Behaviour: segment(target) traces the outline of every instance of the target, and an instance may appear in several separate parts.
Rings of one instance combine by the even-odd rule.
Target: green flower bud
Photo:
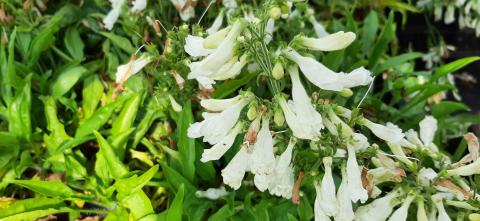
[[[275,20],[279,19],[282,13],[281,9],[277,6],[273,7],[272,7],[269,12],[270,18],[274,19]]]
[[[353,91],[351,89],[347,88],[343,89],[340,93],[340,96],[345,97],[351,97],[353,95]]]
[[[279,108],[275,111],[274,116],[274,121],[277,126],[282,126],[284,124],[285,120],[282,110]]]
[[[281,63],[282,62],[276,62],[276,63],[273,68],[272,73],[273,78],[277,80],[279,80],[283,78],[284,76],[284,69]]]
[[[256,118],[258,113],[256,105],[250,105],[250,106],[247,113],[247,118],[252,121],[253,120]]]

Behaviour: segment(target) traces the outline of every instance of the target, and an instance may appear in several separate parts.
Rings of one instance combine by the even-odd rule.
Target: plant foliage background
[[[267,89],[267,78],[262,71],[244,72],[236,78],[217,82],[214,91],[200,90],[196,81],[187,78],[191,57],[184,51],[185,39],[188,35],[207,36],[206,29],[210,27],[219,14],[226,13],[225,1],[184,1],[149,0],[144,10],[131,12],[132,2],[122,2],[118,20],[109,31],[101,21],[117,1],[91,0],[74,1],[2,0],[0,4],[1,43],[0,56],[0,220],[78,220],[310,220],[314,219],[315,179],[324,175],[323,166],[303,170],[305,177],[300,187],[300,202],[296,203],[255,189],[252,175],[246,175],[244,185],[237,190],[226,187],[227,193],[218,198],[210,199],[198,191],[224,186],[220,172],[233,157],[243,142],[240,135],[222,160],[200,162],[203,150],[209,148],[208,144],[188,136],[187,131],[191,124],[202,119],[199,98],[206,95],[219,99],[236,96],[240,90],[253,91],[258,97],[269,99],[274,95]],[[301,15],[291,19],[279,18],[272,41],[285,46],[295,35],[316,36],[311,16],[323,24],[328,32],[350,31],[356,34],[356,40],[347,48],[329,53],[313,52],[312,56],[334,71],[350,71],[362,65],[373,73],[374,84],[353,89],[351,97],[329,91],[319,90],[310,84],[305,85],[308,91],[332,103],[351,108],[357,114],[377,122],[392,122],[404,130],[415,128],[427,114],[437,118],[439,126],[433,143],[455,163],[468,153],[467,142],[461,137],[480,122],[479,116],[469,112],[469,107],[453,96],[460,90],[448,77],[480,57],[469,57],[447,62],[441,57],[445,50],[417,51],[410,47],[400,47],[397,33],[402,32],[411,14],[424,13],[429,20],[434,8],[411,1],[349,1],[345,0],[289,1],[278,0],[260,1],[237,1],[237,6],[226,17],[242,17],[249,12],[262,19],[272,16],[272,7],[288,15],[288,4],[294,4]],[[116,79],[117,67],[146,54],[151,61],[138,73],[120,83]],[[453,207],[447,210],[452,217],[467,217],[476,210]],[[308,164],[319,159],[307,151],[310,147],[304,142],[304,151],[296,154]],[[480,185],[480,176],[474,175],[464,179],[475,193]],[[445,45],[441,37],[432,31],[431,36],[436,44],[431,47]],[[179,15],[192,9],[196,14],[186,21]],[[477,210],[480,204],[475,198],[468,203]],[[179,4],[190,4],[191,9],[179,8]],[[339,186],[340,171],[334,176]],[[424,65],[425,61],[430,62],[428,69]],[[234,24],[226,18],[224,23]],[[365,159],[372,157],[365,153]],[[408,218],[415,219],[415,213]]]

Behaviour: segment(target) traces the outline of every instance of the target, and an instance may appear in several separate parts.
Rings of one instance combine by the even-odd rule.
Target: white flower
[[[480,160],[476,160],[476,161],[467,165],[461,166],[457,168],[453,169],[447,170],[447,174],[450,176],[458,175],[459,176],[470,176],[476,174],[480,174]]]
[[[449,4],[447,7],[447,9],[445,13],[444,20],[445,24],[449,24],[453,22],[454,22],[455,18],[455,13],[454,15],[455,9],[455,8],[453,4]]]
[[[432,181],[436,178],[438,174],[432,169],[430,168],[423,168],[419,171],[418,178],[418,179],[421,185],[426,186],[427,186],[431,185]]]
[[[235,62],[229,62],[233,57],[233,51],[236,39],[240,34],[244,27],[243,21],[237,21],[230,30],[226,37],[214,51],[214,52],[205,57],[203,60],[196,62],[192,62],[189,66],[191,71],[188,75],[188,79],[196,79],[200,85],[210,90],[215,82],[215,78],[212,77],[214,76],[217,78],[222,77],[215,74],[220,70],[222,70],[223,65],[231,65]]]
[[[426,116],[419,124],[420,130],[420,137],[425,147],[429,147],[431,145],[438,127],[437,125],[437,121],[434,117],[430,116]]]
[[[267,190],[268,186],[270,181],[268,175],[266,174],[255,174],[254,177],[254,183],[258,190],[260,190],[262,192],[266,190]]]
[[[396,144],[400,143],[404,136],[401,129],[396,125],[392,123],[388,122],[386,126],[374,123],[366,119],[362,120],[362,125],[366,126],[368,128],[379,138],[390,143]]]
[[[401,206],[396,211],[395,210],[391,216],[390,215],[389,221],[406,221],[407,219],[408,214],[408,210],[414,198],[414,196],[413,195],[409,195],[403,202]]]
[[[242,100],[242,95],[238,95],[232,98],[222,99],[202,99],[200,103],[202,107],[209,111],[216,112],[224,111],[226,109],[236,104],[240,101]]]
[[[147,0],[134,0],[132,4],[133,4],[132,8],[131,9],[132,12],[138,12],[142,11],[146,8],[147,4]]]
[[[442,17],[443,12],[443,8],[441,4],[435,4],[434,9],[434,13],[435,21],[440,21]]]
[[[434,203],[438,211],[437,221],[451,221],[451,220],[446,211],[443,204],[443,200],[446,196],[444,194],[440,194],[440,193],[432,196],[433,203]]]
[[[196,138],[203,137],[203,141],[214,145],[219,142],[227,135],[237,122],[242,109],[248,104],[250,100],[250,96],[245,95],[240,99],[235,102],[232,102],[230,106],[226,106],[224,110],[219,113],[211,113],[205,112],[201,115],[204,117],[204,120],[190,125],[188,129],[188,136],[191,138]],[[207,101],[204,103],[208,103]]]
[[[270,176],[271,176],[270,181],[268,188],[270,193],[277,196],[281,196],[287,199],[291,199],[294,182],[294,173],[291,163],[293,147],[294,147],[295,143],[294,139],[291,139],[286,149],[276,160],[276,164],[275,168],[273,172]]]
[[[417,146],[423,146],[423,142],[419,139],[418,133],[414,130],[413,129],[409,129],[409,130],[405,132],[405,137],[407,140],[409,142]]]
[[[471,157],[472,161],[477,161],[479,157],[480,152],[480,145],[477,137],[472,133],[467,133],[464,137],[464,138],[467,142],[468,146],[469,154]]]
[[[421,198],[417,200],[417,221],[427,221],[429,220],[425,209],[424,200],[422,196]]]
[[[236,0],[223,0],[222,2],[225,7],[231,9],[233,9],[237,8],[237,4]]]
[[[316,182],[314,185],[315,185],[316,193],[316,197],[314,203],[314,220],[317,221],[330,221],[330,219],[325,213],[322,208],[323,201],[321,195],[322,189],[320,184]]]
[[[264,40],[265,44],[267,44],[272,40],[273,36],[275,21],[274,19],[270,18],[269,20],[268,18],[265,28],[265,36]]]
[[[216,80],[225,80],[233,78],[237,76],[241,73],[242,68],[247,64],[247,55],[245,54],[241,56],[239,60],[235,57],[231,59],[228,63],[220,68],[214,75],[210,76],[211,79]]]
[[[228,164],[221,172],[223,179],[223,183],[224,183],[229,186],[236,190],[241,186],[241,183],[246,172],[248,168],[248,155],[245,149],[246,148],[242,146],[235,156],[233,158]]]
[[[212,24],[206,31],[209,35],[214,33],[218,32],[218,31],[222,25],[223,24],[224,10],[221,10],[219,14],[217,16]]]
[[[332,174],[332,158],[330,157],[325,157],[323,158],[323,162],[325,169],[325,173],[322,179],[321,186],[321,197],[322,201],[321,205],[320,205],[322,209],[327,216],[334,216],[337,214],[338,210],[338,206],[336,200],[335,185]]]
[[[214,49],[205,48],[203,45],[205,40],[204,38],[196,36],[188,35],[185,39],[185,43],[184,48],[185,52],[189,54],[190,56],[197,57],[205,56],[209,55],[214,52]]]
[[[209,149],[204,149],[202,156],[203,157],[199,160],[202,162],[207,162],[213,160],[217,160],[221,158],[225,153],[232,145],[234,141],[237,136],[241,131],[242,127],[242,123],[237,123],[237,125],[221,140],[212,147]]]
[[[297,37],[298,44],[311,50],[326,51],[334,51],[343,49],[350,45],[354,41],[356,37],[355,33],[351,32],[346,32],[341,31],[319,38],[311,38],[303,36]]]
[[[256,175],[261,174],[269,174],[274,171],[275,165],[275,160],[273,148],[273,139],[269,129],[269,121],[266,117],[262,119],[262,126],[257,136],[257,139],[250,157],[250,171]]]
[[[317,37],[321,38],[329,35],[325,28],[321,23],[316,20],[314,16],[310,16],[309,18],[309,22],[313,25],[314,30],[317,36]]]
[[[122,6],[124,4],[124,0],[109,0],[112,6],[112,8],[106,16],[104,17],[103,22],[107,30],[111,30],[118,19],[119,16],[121,12]]]
[[[362,67],[358,68],[347,74],[342,72],[337,73],[329,69],[319,62],[314,59],[310,57],[305,57],[301,55],[297,52],[291,48],[287,48],[287,49],[283,51],[287,58],[297,63],[300,68],[302,72],[308,80],[318,87],[325,90],[340,91],[345,89],[362,85],[367,85],[374,79],[370,76],[371,72]]]
[[[387,144],[392,152],[396,157],[399,160],[404,163],[410,168],[414,168],[414,164],[406,155],[400,144],[391,143],[387,142]]]
[[[222,186],[218,188],[210,188],[204,191],[200,191],[200,190],[195,192],[195,196],[198,198],[206,198],[212,200],[216,200],[221,197],[228,195],[228,192],[226,191],[224,186]]]
[[[316,111],[311,102],[311,101],[301,83],[297,67],[293,66],[288,69],[291,77],[292,83],[292,96],[293,100],[290,100],[288,104],[283,97],[279,97],[279,103],[282,109],[286,119],[288,125],[293,132],[294,136],[302,139],[317,140],[320,135],[320,130],[324,128],[321,115]]]
[[[399,197],[400,193],[399,191],[393,191],[382,197],[375,200],[369,204],[359,207],[355,212],[355,221],[382,221],[386,220],[391,213],[396,204],[396,198]]]
[[[169,97],[172,108],[175,112],[181,112],[183,108],[182,107],[173,97],[173,96],[169,94],[168,97]]]
[[[147,57],[143,55],[139,58],[137,59],[136,60],[134,55],[127,64],[125,64],[118,66],[116,74],[116,83],[118,84],[122,84],[128,80],[131,76],[139,72],[145,66],[152,61]]]
[[[368,191],[363,188],[360,170],[359,166],[356,159],[355,148],[351,145],[347,145],[348,158],[347,161],[347,179],[348,189],[350,193],[351,200],[356,203],[359,199],[363,204],[368,198]]]
[[[334,217],[335,221],[352,221],[354,217],[354,215],[350,193],[347,182],[348,178],[345,167],[342,167],[341,171],[342,175],[342,181],[339,187],[337,194],[338,212],[336,216]]]

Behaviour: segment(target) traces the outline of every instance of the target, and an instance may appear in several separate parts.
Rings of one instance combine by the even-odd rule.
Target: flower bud
[[[352,90],[348,88],[344,88],[339,94],[341,95],[339,96],[345,97],[347,98],[352,96],[353,95],[353,91]]]
[[[254,103],[253,105],[250,105],[250,106],[247,113],[247,118],[250,120],[254,120],[257,116],[258,110],[257,112],[257,107]]]
[[[283,113],[281,109],[277,109],[274,114],[274,121],[277,126],[282,126],[284,124],[285,120]]]
[[[284,69],[281,63],[282,62],[276,62],[276,63],[273,68],[272,73],[273,78],[277,80],[279,80],[283,78],[284,76]]]
[[[281,9],[277,6],[276,6],[272,8],[271,8],[269,12],[270,18],[274,19],[275,20],[279,19],[282,14],[282,13]]]
[[[221,30],[212,34],[205,38],[203,42],[203,47],[209,49],[214,49],[218,47],[223,40],[224,40],[230,29],[231,28],[225,28]]]

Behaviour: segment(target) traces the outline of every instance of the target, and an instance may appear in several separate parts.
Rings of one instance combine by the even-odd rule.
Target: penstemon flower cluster
[[[234,156],[221,171],[224,184],[236,190],[242,186],[247,173],[253,174],[253,185],[260,191],[288,199],[297,200],[302,174],[312,177],[313,183],[305,183],[302,188],[315,188],[316,196],[314,204],[315,220],[404,220],[414,217],[418,220],[444,220],[469,214],[477,209],[479,197],[464,177],[480,173],[479,146],[476,137],[471,134],[466,135],[470,153],[459,162],[452,163],[448,156],[440,152],[434,141],[438,120],[428,115],[420,122],[418,132],[413,129],[405,131],[392,123],[379,124],[361,115],[358,108],[345,107],[321,96],[326,91],[346,97],[353,95],[353,88],[372,85],[374,79],[370,71],[361,66],[348,72],[335,72],[320,62],[312,53],[337,51],[347,48],[356,38],[356,33],[340,31],[329,35],[316,19],[309,19],[315,27],[317,36],[309,37],[300,32],[287,43],[275,37],[275,31],[287,20],[294,16],[311,16],[313,11],[297,8],[294,2],[267,1],[262,9],[256,10],[246,8],[230,9],[239,11],[231,14],[242,15],[229,17],[227,25],[223,25],[223,13],[208,30],[208,37],[201,34],[186,36],[184,49],[191,57],[189,79],[197,81],[199,86],[201,105],[205,110],[202,115],[203,120],[192,124],[188,129],[188,137],[200,139],[212,146],[202,152],[201,162],[220,160],[227,151],[235,151]],[[213,91],[219,82],[239,78],[252,73],[258,76],[255,86],[245,88],[233,97],[222,99],[211,98],[208,94]],[[216,190],[212,189],[206,192],[198,192],[199,196],[213,198]],[[446,207],[456,207],[455,213],[448,214]],[[314,162],[302,160],[306,156],[313,158]],[[410,210],[416,210],[416,215],[409,215]],[[242,140],[241,145],[234,145],[238,139]],[[225,194],[223,187],[218,192]]]

